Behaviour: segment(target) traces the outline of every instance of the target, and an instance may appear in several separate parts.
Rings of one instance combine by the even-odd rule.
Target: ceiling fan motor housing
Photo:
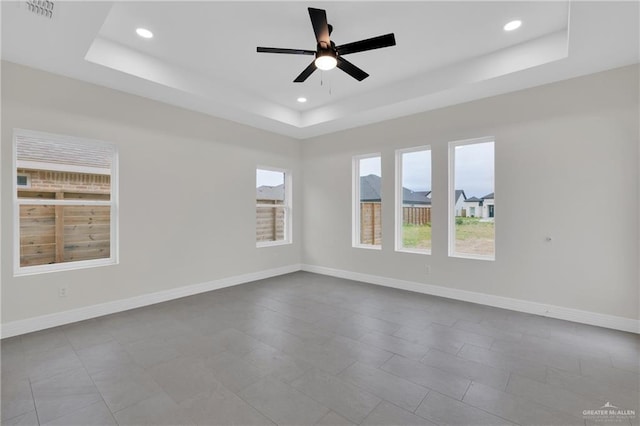
[[[329,56],[335,58],[337,57],[337,53],[334,47],[323,47],[319,44],[318,43],[316,54],[316,58],[318,58],[322,56]]]

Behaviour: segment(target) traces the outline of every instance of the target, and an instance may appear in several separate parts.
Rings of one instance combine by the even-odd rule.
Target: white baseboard
[[[131,298],[113,301],[66,311],[6,323],[1,326],[0,335],[2,339],[58,326],[120,312],[188,296],[263,279],[295,272],[301,269],[300,263],[282,267],[224,278],[207,282],[190,285],[137,296]]]
[[[433,285],[378,276],[319,266],[303,264],[301,269],[304,271],[389,287],[479,304],[575,322],[635,333],[640,333],[640,320],[609,315],[569,308],[529,301]]]
[[[214,290],[299,271],[299,270],[415,292],[533,314],[640,334],[640,321],[632,319],[528,301],[469,291],[342,270],[319,266],[294,264],[287,266],[190,285],[81,308],[2,324],[0,330],[0,338],[6,338],[128,310]]]

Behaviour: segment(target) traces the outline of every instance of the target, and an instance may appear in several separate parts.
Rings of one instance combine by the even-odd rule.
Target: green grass
[[[417,225],[405,224],[403,227],[403,248],[424,249],[431,247],[431,224],[423,225]]]
[[[456,251],[464,253],[479,254],[489,254],[493,253],[494,245],[495,226],[493,222],[481,222],[479,218],[456,217]],[[403,247],[411,249],[427,249],[431,248],[431,224],[421,225],[415,225],[405,224],[403,227]]]
[[[456,240],[461,240],[463,241],[471,239],[494,239],[494,234],[495,224],[492,222],[480,222],[479,218],[460,217],[456,217]]]

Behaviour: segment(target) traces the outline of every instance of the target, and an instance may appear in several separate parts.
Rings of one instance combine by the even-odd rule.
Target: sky
[[[460,189],[465,191],[465,195],[469,198],[474,196],[480,198],[490,193],[494,192],[494,142],[488,142],[477,144],[463,145],[455,147],[455,188]]]
[[[431,191],[431,150],[424,150],[422,151],[403,153],[402,158],[402,186],[415,191]]]
[[[494,191],[494,142],[456,146],[455,151],[455,188],[464,190],[467,197],[482,197]],[[422,191],[431,190],[431,151],[417,151],[403,154],[403,186],[414,191]],[[370,174],[381,176],[381,170],[380,157],[374,157],[360,160],[360,176],[366,176]]]
[[[256,174],[256,188],[263,186],[276,186],[280,185],[284,183],[284,173],[275,171],[257,169]]]

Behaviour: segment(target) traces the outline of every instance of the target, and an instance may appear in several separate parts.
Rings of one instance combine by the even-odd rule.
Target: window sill
[[[495,261],[495,256],[486,256],[469,254],[453,253],[448,255],[450,257],[464,259],[474,260]]]
[[[281,240],[283,241],[275,241],[257,242],[256,244],[256,248],[272,247],[277,246],[289,245],[293,242],[285,240]]]
[[[351,247],[355,248],[373,250],[382,250],[382,249],[381,245],[354,245]]]
[[[399,253],[422,254],[420,255],[431,255],[431,250],[408,249],[403,248],[404,249],[396,249],[395,251]]]
[[[22,267],[14,268],[14,277],[26,276],[33,275],[67,271],[99,267],[104,266],[117,265],[118,261],[114,258],[110,258],[108,259],[101,259],[71,262],[51,264]]]

